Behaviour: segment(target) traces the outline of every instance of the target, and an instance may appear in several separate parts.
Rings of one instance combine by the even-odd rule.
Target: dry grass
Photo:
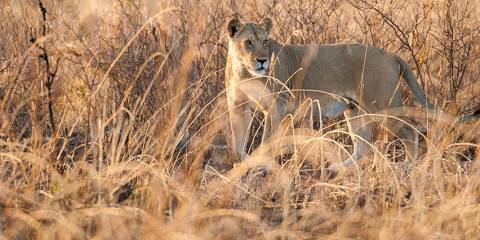
[[[472,239],[480,236],[480,161],[478,153],[479,121],[461,124],[453,117],[460,112],[469,112],[480,104],[480,4],[476,1],[411,0],[393,1],[294,0],[238,1],[128,0],[94,1],[17,0],[0,2],[0,180],[0,237],[6,239],[305,239]],[[421,159],[415,162],[405,160],[402,148],[394,138],[378,131],[383,137],[372,145],[376,150],[358,166],[348,169],[331,179],[324,172],[326,162],[341,161],[351,148],[343,123],[325,124],[321,131],[298,129],[284,137],[274,139],[253,152],[250,160],[236,164],[228,149],[229,129],[224,96],[223,72],[226,50],[223,26],[228,18],[236,16],[249,21],[256,21],[267,15],[274,19],[274,39],[291,43],[321,43],[356,42],[372,44],[399,54],[413,66],[429,97],[445,113],[428,117],[417,109],[411,117],[418,127],[426,129]],[[294,154],[281,153],[278,146],[288,144]]]

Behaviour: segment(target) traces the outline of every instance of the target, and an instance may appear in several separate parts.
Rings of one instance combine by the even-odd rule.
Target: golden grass
[[[251,0],[230,2],[204,1],[151,0],[84,1],[23,0],[0,2],[0,149],[0,237],[7,239],[393,239],[474,239],[480,235],[479,120],[461,124],[454,116],[459,112],[467,112],[479,106],[478,86],[480,47],[480,22],[476,1],[447,2],[434,0],[392,1],[370,6],[371,1],[267,1],[261,4]],[[425,129],[421,158],[413,163],[407,159],[399,142],[381,130],[369,156],[358,165],[329,176],[325,169],[328,163],[341,161],[351,152],[350,135],[342,120],[323,123],[321,129],[291,128],[252,151],[249,160],[239,162],[233,157],[228,146],[230,136],[223,83],[226,44],[222,27],[228,17],[235,16],[254,21],[267,15],[275,21],[274,37],[278,40],[299,43],[359,42],[373,44],[399,54],[414,67],[429,96],[443,112],[429,115],[418,108],[406,109],[413,126]],[[404,108],[369,116],[374,118],[399,117],[406,113]]]

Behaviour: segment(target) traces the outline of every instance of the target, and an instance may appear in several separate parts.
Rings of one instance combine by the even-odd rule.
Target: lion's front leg
[[[247,159],[248,155],[246,147],[248,140],[249,128],[251,124],[253,118],[253,114],[249,108],[242,108],[236,107],[229,110],[230,123],[231,127],[232,135],[232,142],[234,153],[238,155],[242,160]]]
[[[266,142],[266,141],[278,128],[282,119],[282,116],[279,110],[278,103],[276,100],[276,96],[271,90],[263,81],[255,80],[248,80],[240,83],[238,86],[241,89],[242,93],[246,95],[251,102],[253,109],[257,109],[261,110],[264,115],[265,119],[264,124],[264,129],[262,139],[262,144]],[[244,116],[241,124],[240,122],[234,125],[249,125],[253,117],[253,114],[251,114],[251,118],[247,120]]]
[[[277,103],[275,102],[271,102],[272,106],[271,105],[270,109],[266,109],[263,111],[265,116],[265,122],[263,134],[262,139],[262,143],[264,143],[279,127],[280,123],[282,119],[278,110]]]

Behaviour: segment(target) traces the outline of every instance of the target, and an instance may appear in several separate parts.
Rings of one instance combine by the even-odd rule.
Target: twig
[[[39,57],[45,62],[46,68],[47,77],[47,81],[45,85],[47,89],[48,105],[49,116],[53,132],[55,132],[56,129],[53,109],[52,94],[52,89],[53,83],[58,71],[60,58],[57,59],[55,68],[52,73],[51,70],[50,60],[47,48],[44,42],[42,46],[38,45],[38,48],[43,52]],[[39,6],[42,16],[42,35],[44,38],[47,34],[47,10],[44,5],[42,0],[38,0]],[[36,40],[33,36],[31,40]]]

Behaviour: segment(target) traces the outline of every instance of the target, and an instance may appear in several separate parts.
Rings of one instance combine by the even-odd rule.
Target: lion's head
[[[270,61],[268,53],[268,38],[272,25],[271,19],[267,18],[258,23],[247,23],[243,24],[237,19],[231,19],[227,25],[227,33],[230,38],[229,43],[229,50],[235,58],[236,63],[241,64],[254,76],[262,76],[267,74],[270,65]]]

